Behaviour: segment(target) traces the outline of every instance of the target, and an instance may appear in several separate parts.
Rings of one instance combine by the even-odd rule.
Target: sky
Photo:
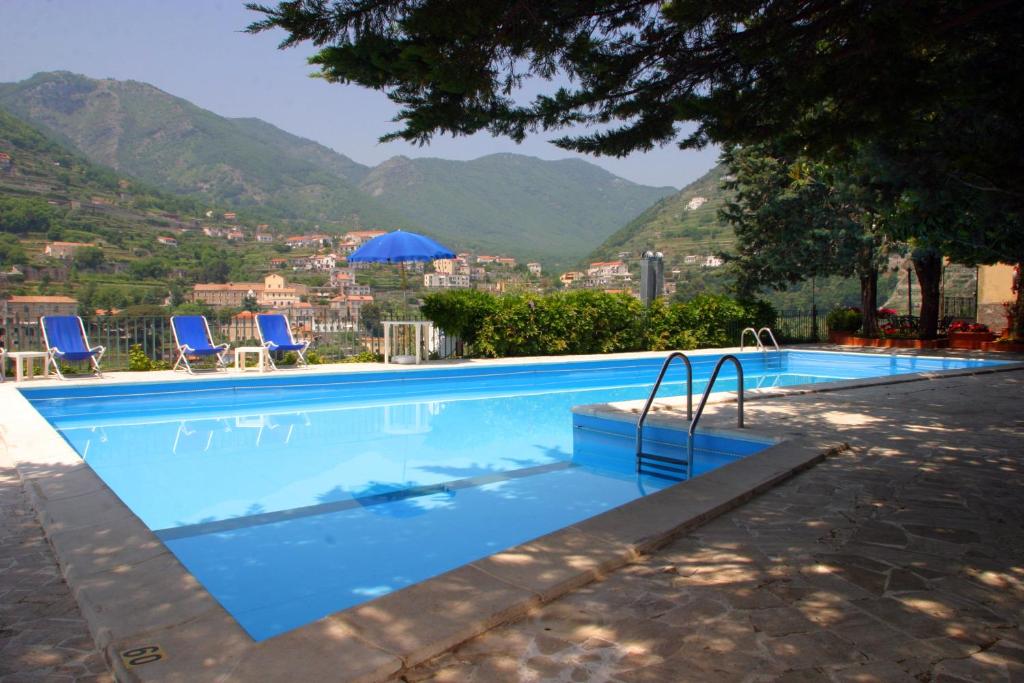
[[[310,43],[283,51],[276,48],[285,34],[279,31],[250,35],[241,31],[260,15],[245,9],[243,0],[0,0],[0,82],[20,81],[42,71],[68,70],[91,77],[143,81],[225,117],[258,117],[289,132],[315,140],[363,164],[374,165],[396,155],[466,160],[501,152],[525,154],[546,159],[583,158],[629,180],[649,185],[683,187],[714,166],[719,150],[683,151],[672,145],[621,159],[583,155],[561,150],[549,142],[557,133],[535,134],[521,144],[482,133],[467,137],[437,137],[425,148],[403,142],[379,143],[378,137],[399,127],[392,120],[398,109],[384,94],[354,85],[344,86],[309,77],[315,71],[305,60],[316,51]]]

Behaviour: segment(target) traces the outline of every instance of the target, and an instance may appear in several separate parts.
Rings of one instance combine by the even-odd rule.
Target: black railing
[[[102,364],[105,370],[128,369],[130,348],[138,344],[149,359],[170,364],[177,357],[169,316],[97,316],[84,318],[86,332],[90,345],[103,345],[106,349]],[[350,319],[342,312],[320,312],[311,317],[289,316],[295,338],[310,340],[310,349],[327,362],[336,362],[367,352],[380,355],[384,347],[381,325],[368,326]],[[259,336],[255,319],[249,315],[222,320],[208,318],[215,344],[225,342],[233,347],[259,345]],[[0,323],[5,331],[6,348],[11,351],[43,351],[44,345],[38,318],[30,319],[12,316]],[[455,340],[449,339],[434,326],[423,343],[433,358],[443,358],[451,355],[455,347]],[[411,337],[400,333],[392,341],[393,353],[411,353]],[[422,319],[410,316],[402,319]]]

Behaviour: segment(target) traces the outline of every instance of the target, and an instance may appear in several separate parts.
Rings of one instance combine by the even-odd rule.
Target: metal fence
[[[115,370],[128,368],[130,348],[138,344],[150,360],[172,364],[177,356],[169,316],[126,317],[115,315],[83,318],[89,344],[105,346],[103,369]],[[327,362],[337,362],[364,352],[382,354],[384,345],[380,325],[369,326],[350,320],[340,312],[326,312],[296,324],[291,317],[296,338],[310,340],[310,349]],[[237,316],[226,320],[208,319],[215,344],[225,342],[234,347],[259,345],[259,335],[254,316]],[[26,351],[43,350],[44,346],[38,318],[27,319],[14,316],[2,321],[7,349],[11,351]],[[443,358],[453,354],[458,344],[431,325],[423,342],[427,353],[433,358]],[[412,354],[414,339],[410,330],[398,327],[390,343],[394,354]]]
[[[104,368],[114,370],[129,367],[129,349],[138,344],[150,360],[172,363],[177,358],[169,317],[157,316],[135,317],[103,316],[85,318],[86,333],[91,344],[104,346],[106,350],[103,361]],[[384,351],[383,327],[350,320],[342,312],[322,311],[315,316],[302,319],[298,325],[290,315],[297,338],[311,340],[310,348],[326,362],[336,362],[367,352],[379,355]],[[824,314],[815,311],[781,310],[772,329],[779,343],[790,343],[823,341],[828,338]],[[225,320],[209,319],[215,343],[226,342],[233,347],[259,345],[255,318],[250,315],[241,315]],[[3,321],[7,350],[43,350],[43,344],[38,320],[12,317]],[[445,358],[462,353],[462,344],[431,325],[423,342],[430,358]],[[414,351],[414,332],[412,327],[397,326],[394,330],[390,345],[392,354],[412,355]],[[738,345],[743,325],[736,324],[726,329],[726,338]],[[417,312],[401,316],[405,320],[423,319]]]

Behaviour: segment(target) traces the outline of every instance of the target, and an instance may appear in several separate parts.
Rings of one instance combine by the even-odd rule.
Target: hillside
[[[0,106],[61,139],[95,162],[133,176],[169,192],[194,195],[241,210],[259,206],[274,217],[300,226],[313,223],[336,229],[364,227],[407,227],[429,231],[461,248],[479,248],[551,264],[577,260],[619,226],[673,189],[642,186],[621,179],[584,161],[545,161],[518,155],[494,155],[468,162],[394,158],[372,169],[312,141],[285,132],[256,118],[224,118],[142,82],[98,80],[66,72],[41,73],[19,83],[0,84]]]
[[[259,120],[224,118],[146,84],[132,81],[96,80],[65,72],[40,74],[19,83],[0,85],[0,106],[68,142],[93,161],[175,193],[200,195],[236,208],[257,205],[265,207],[279,217],[334,222],[347,229],[372,225],[409,225],[405,219],[361,193],[348,178],[349,174],[357,182],[368,169],[318,144],[288,134]]]
[[[719,165],[680,191],[658,201],[612,235],[589,255],[591,260],[605,260],[615,257],[617,253],[626,251],[637,254],[649,249],[660,250],[666,255],[666,267],[681,265],[686,254],[707,255],[725,251],[733,242],[733,231],[718,218],[718,211],[725,202],[725,194],[720,185],[725,169]]]
[[[496,154],[465,162],[428,158],[394,157],[372,170],[360,185],[364,191],[415,218],[439,238],[456,242],[469,249],[487,252],[509,250],[509,236],[517,238],[516,252],[520,257],[551,262],[555,253],[568,262],[581,258],[594,243],[607,237],[618,226],[673,190],[668,187],[658,188],[643,186],[624,180],[592,164],[577,160],[547,161],[521,155]]]
[[[180,291],[193,281],[245,279],[265,271],[278,246],[210,238],[196,228],[196,218],[208,210],[218,216],[225,208],[190,197],[168,195],[116,171],[94,164],[31,126],[0,109],[0,269],[0,293],[74,294],[83,304],[84,310],[97,306],[121,308],[128,305],[162,303],[170,291]],[[69,241],[95,244],[91,259],[60,260],[44,255],[44,246],[50,241]],[[178,247],[159,244],[160,237],[173,237]]]

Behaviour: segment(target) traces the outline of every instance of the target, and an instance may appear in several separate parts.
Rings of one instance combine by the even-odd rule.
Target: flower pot
[[[938,349],[948,347],[949,339],[936,339],[926,340],[910,338],[876,338],[860,337],[844,333],[830,333],[830,339],[832,343],[850,346],[884,348]]]
[[[980,350],[985,342],[993,342],[997,336],[989,332],[949,332],[949,347],[954,349],[971,350]]]
[[[981,351],[992,352],[1001,352],[1024,353],[1024,341],[1015,340],[1017,341],[995,341],[983,342],[981,346]]]

